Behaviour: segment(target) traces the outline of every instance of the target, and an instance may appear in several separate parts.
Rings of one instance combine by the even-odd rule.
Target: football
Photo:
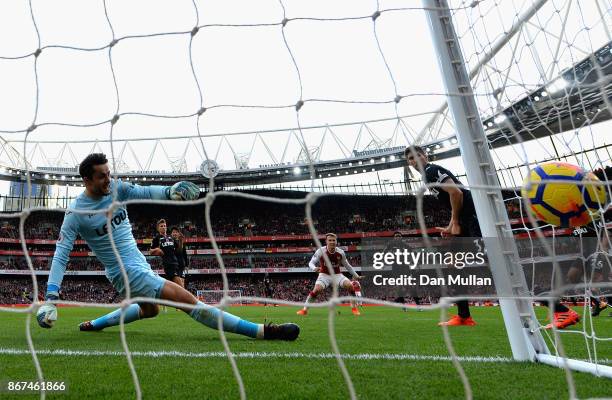
[[[53,327],[55,322],[57,321],[57,307],[48,305],[43,305],[39,310],[37,314],[37,318],[40,324],[46,325],[43,327],[49,328]]]
[[[531,170],[524,181],[521,192],[523,199],[529,199],[528,209],[533,213],[538,220],[560,227],[569,227],[582,226],[588,223],[593,219],[598,217],[599,210],[604,208],[607,201],[605,187],[593,173],[586,171],[578,166],[561,162],[549,162],[540,164]]]

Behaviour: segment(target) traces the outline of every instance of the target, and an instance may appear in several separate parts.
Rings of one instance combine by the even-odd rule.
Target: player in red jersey
[[[319,293],[323,291],[333,283],[337,284],[339,288],[344,288],[353,295],[356,293],[350,280],[341,273],[340,267],[343,266],[350,272],[355,280],[359,280],[363,278],[358,275],[347,260],[345,252],[341,249],[337,247],[337,236],[331,232],[326,235],[326,246],[319,249],[315,252],[309,263],[309,268],[314,272],[320,273],[313,290],[308,294],[304,308],[296,313],[299,315],[307,315],[308,311],[308,304],[317,297]],[[326,254],[333,269],[334,278],[333,280],[325,260],[324,254]],[[352,310],[353,315],[361,315],[356,306],[354,301],[351,302]]]

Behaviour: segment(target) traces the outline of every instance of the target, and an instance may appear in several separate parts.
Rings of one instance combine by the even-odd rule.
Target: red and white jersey
[[[361,290],[361,286],[359,281],[353,280],[351,283],[355,292],[360,292]]]
[[[309,268],[314,271],[318,267],[320,273],[331,275],[330,273],[323,255],[326,254],[329,260],[335,274],[341,274],[340,266],[344,266],[353,276],[358,276],[348,261],[345,252],[337,246],[332,254],[325,246],[318,249],[314,254],[309,263]]]

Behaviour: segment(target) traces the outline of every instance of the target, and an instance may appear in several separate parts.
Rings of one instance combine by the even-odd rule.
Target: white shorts
[[[325,289],[330,286],[331,286],[332,282],[332,276],[328,274],[323,273],[319,273],[317,280],[315,284],[321,286]],[[350,285],[350,280],[342,274],[335,274],[335,281],[339,288],[342,288],[347,281]]]

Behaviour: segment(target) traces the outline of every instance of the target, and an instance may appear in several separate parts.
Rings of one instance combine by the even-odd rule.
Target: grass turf
[[[336,319],[336,335],[341,352],[348,354],[407,354],[448,356],[440,328],[436,326],[440,312],[408,312],[382,307],[366,307],[359,318],[352,316],[348,307],[341,307]],[[360,359],[345,361],[359,399],[441,399],[466,397],[458,373],[449,361]],[[280,357],[273,355],[265,358],[236,358],[244,382],[247,397],[257,399],[346,399],[349,394],[335,359]],[[158,357],[135,356],[134,361],[145,399],[187,398],[212,399],[239,398],[238,388],[228,360],[222,357],[192,358],[177,355]],[[49,399],[96,398],[115,399],[134,398],[135,392],[125,355],[39,355],[46,381],[67,381],[68,393],[47,395]],[[532,363],[464,361],[463,365],[476,399],[552,399],[569,398],[564,370]],[[126,327],[128,343],[131,351],[173,351],[197,353],[223,351],[217,332],[200,325],[182,313],[170,309],[154,319],[139,321]],[[228,334],[229,344],[233,352],[297,353],[332,353],[327,328],[327,310],[313,309],[307,317],[295,316],[296,308],[231,307],[231,312],[260,323],[266,316],[276,322],[296,321],[301,325],[301,337],[295,342],[264,342]],[[101,332],[78,332],[78,322],[104,314],[108,309],[80,308],[60,308],[57,326],[50,330],[39,329],[33,320],[32,332],[36,350],[122,351],[118,326]],[[511,357],[499,308],[471,308],[478,326],[452,328],[450,332],[458,356]],[[25,334],[25,314],[0,312],[0,349],[27,349]],[[31,355],[0,354],[0,382],[36,380]],[[579,397],[612,397],[612,381],[583,373],[573,373]],[[566,333],[562,338],[566,351],[574,358],[588,358],[584,336]],[[606,311],[592,322],[599,337],[612,337],[612,320]],[[600,359],[612,359],[612,346],[607,342],[598,342],[597,354]],[[39,398],[33,394],[12,395],[4,391],[0,397],[20,399]],[[546,309],[539,309],[538,314],[544,319]],[[582,323],[571,328],[581,331]]]

